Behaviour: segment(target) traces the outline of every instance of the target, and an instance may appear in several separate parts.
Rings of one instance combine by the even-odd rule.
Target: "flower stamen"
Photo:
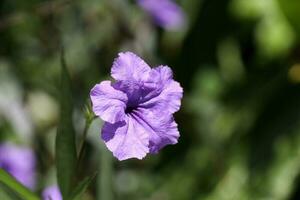
[[[127,106],[125,110],[125,114],[129,114],[133,112],[136,108],[136,107],[131,106]]]

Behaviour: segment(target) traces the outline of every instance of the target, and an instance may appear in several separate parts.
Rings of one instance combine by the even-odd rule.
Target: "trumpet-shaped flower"
[[[167,145],[177,143],[179,136],[177,125],[174,120],[173,115],[180,107],[183,90],[178,82],[174,81],[171,69],[166,66],[160,66],[155,68],[151,68],[140,58],[136,55],[130,52],[120,53],[118,58],[115,59],[111,71],[111,75],[117,81],[113,82],[109,81],[104,81],[94,86],[90,93],[94,113],[105,121],[102,130],[101,136],[109,150],[112,151],[114,156],[121,160],[132,158],[142,159],[148,153],[156,153],[162,148]]]

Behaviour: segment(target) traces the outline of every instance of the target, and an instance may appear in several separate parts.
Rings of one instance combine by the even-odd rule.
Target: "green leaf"
[[[21,198],[21,196],[7,186],[0,182],[0,199],[3,200],[24,200],[24,198]]]
[[[3,200],[14,200],[17,198],[14,198],[16,194],[15,193],[13,198],[13,195],[8,193],[10,192],[7,191],[7,186],[2,184],[0,181],[0,199]]]
[[[283,12],[289,21],[290,23],[297,32],[298,34],[298,38],[300,35],[300,20],[299,22],[300,16],[300,1],[298,0],[278,0],[280,7]]]
[[[76,155],[75,136],[75,132],[72,121],[73,106],[71,90],[71,83],[69,75],[67,69],[63,51],[62,50],[61,57],[61,84],[59,89],[60,101],[60,120],[58,126],[56,138],[56,158],[57,176],[58,184],[60,188],[63,198],[66,199],[72,191],[76,166]]]
[[[0,182],[16,193],[25,200],[39,200],[35,193],[34,193],[17,181],[17,180],[4,170],[0,168]]]
[[[94,174],[94,175],[90,177],[86,177],[83,181],[78,184],[74,191],[71,195],[70,198],[67,199],[72,200],[79,200],[90,184],[95,177],[97,173]]]

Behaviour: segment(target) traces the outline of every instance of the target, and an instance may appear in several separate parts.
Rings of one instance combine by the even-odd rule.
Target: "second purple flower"
[[[186,20],[185,15],[181,7],[171,0],[138,0],[138,3],[140,6],[142,8],[150,15],[156,24],[160,26],[169,30],[178,30],[183,27]]]
[[[120,53],[118,58],[114,61],[111,73],[116,82],[104,81],[94,86],[91,91],[90,95],[93,106],[93,110],[95,114],[105,121],[101,136],[109,150],[112,151],[114,156],[121,160],[132,158],[142,159],[148,153],[157,153],[160,149],[169,144],[176,144],[179,137],[179,134],[176,123],[173,118],[173,113],[179,110],[183,93],[183,90],[178,82],[174,81],[171,69],[166,66],[160,66],[155,68],[151,68],[140,58],[136,55],[130,52]]]
[[[7,144],[0,144],[0,167],[9,173],[25,186],[31,189],[34,189],[36,181],[36,173],[35,175],[36,167],[36,160],[34,152],[30,149],[25,147],[21,147],[10,143],[5,143]]]

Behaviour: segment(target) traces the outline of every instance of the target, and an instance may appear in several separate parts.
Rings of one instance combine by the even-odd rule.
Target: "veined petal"
[[[145,79],[148,75],[148,74],[151,70],[151,68],[139,57],[133,53],[129,52],[124,52],[126,53],[119,53],[119,57],[114,60],[113,66],[111,70],[111,74],[114,79],[119,81],[120,80],[130,80],[139,81]]]
[[[162,148],[167,145],[171,144],[175,144],[178,142],[179,134],[177,127],[177,125],[172,115],[166,115],[161,113],[155,110],[140,108],[139,109],[131,114],[131,115],[137,122],[139,124],[143,127],[149,136],[149,143],[150,153],[156,153]]]
[[[102,129],[102,134],[101,136],[109,150],[112,151],[114,156],[120,160],[125,160],[131,158],[136,158],[141,159],[146,156],[149,151],[149,136],[143,126],[142,126],[129,116],[125,121],[114,123],[116,124],[105,123]]]
[[[172,114],[180,109],[181,101],[183,94],[183,90],[179,83],[173,80],[173,77],[172,72],[170,68],[166,66],[160,66],[151,70],[154,70],[158,74],[160,78],[159,82],[157,82],[158,86],[156,87],[160,87],[159,92],[161,92],[157,95],[150,98],[146,100],[148,101],[143,102],[138,106],[140,106],[144,108],[154,109],[158,110],[162,110],[170,114]]]
[[[138,103],[141,97],[141,91],[140,87],[141,87],[139,83],[135,81],[131,81],[128,80],[124,81],[118,81],[115,83],[114,84],[114,88],[123,92],[127,95],[128,100],[127,102],[127,106],[133,106],[138,105]]]
[[[126,106],[127,98],[126,94],[116,89],[112,86],[110,81],[104,81],[99,84],[95,85],[93,89],[91,90],[90,95],[93,106],[93,110],[95,114],[101,118],[103,120],[107,122],[113,123],[124,120],[125,114],[125,110]]]

